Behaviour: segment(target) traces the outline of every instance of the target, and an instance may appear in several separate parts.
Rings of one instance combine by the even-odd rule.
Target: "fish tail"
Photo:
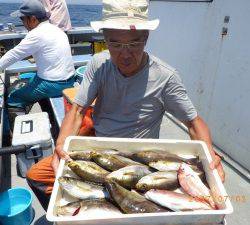
[[[209,202],[210,206],[214,209],[218,209],[218,207],[215,203],[213,199],[210,198],[208,202]]]
[[[105,187],[109,186],[111,183],[115,182],[115,179],[113,178],[108,178],[107,176],[105,177],[104,178],[103,183]]]
[[[212,207],[210,208],[215,210],[218,209],[218,208],[215,203],[214,200],[213,200],[211,195],[209,196],[205,197],[207,198],[196,196],[195,198],[196,200],[204,203],[210,207]]]

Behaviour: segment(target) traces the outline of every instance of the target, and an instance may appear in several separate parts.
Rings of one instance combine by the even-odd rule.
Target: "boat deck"
[[[226,225],[245,225],[249,223],[250,201],[250,185],[248,180],[240,175],[231,167],[227,163],[223,162],[224,167],[226,174],[225,188],[231,200],[234,209],[234,213],[226,217]],[[189,139],[189,135],[168,117],[164,116],[161,127],[160,138],[177,139]],[[17,175],[16,168],[16,160],[15,155],[12,155],[10,165],[11,163],[11,176],[10,174],[5,177],[5,182],[13,187],[21,186],[29,188],[27,184],[25,179],[21,178]],[[42,208],[35,196],[32,204],[35,211],[35,217],[31,225],[45,225],[54,224],[46,221],[46,212]],[[35,105],[32,110],[38,111],[36,110],[40,109]]]

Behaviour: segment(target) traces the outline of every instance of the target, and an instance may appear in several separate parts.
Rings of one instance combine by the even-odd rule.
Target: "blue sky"
[[[69,4],[92,4],[96,5],[97,4],[101,4],[102,1],[100,0],[67,0],[65,1]],[[22,2],[22,0],[0,0],[0,3],[5,3],[18,2]]]

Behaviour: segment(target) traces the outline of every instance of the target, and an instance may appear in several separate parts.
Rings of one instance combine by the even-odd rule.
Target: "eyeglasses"
[[[124,48],[126,47],[130,50],[132,51],[136,51],[144,47],[145,45],[145,41],[141,42],[137,42],[123,43],[117,42],[107,41],[107,43],[108,47],[115,51],[120,51]]]

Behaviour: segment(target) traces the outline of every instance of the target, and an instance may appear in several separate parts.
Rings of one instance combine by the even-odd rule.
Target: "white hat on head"
[[[154,30],[158,27],[159,23],[159,19],[152,20],[148,21],[148,8],[149,4],[148,0],[103,0],[102,21],[93,21],[90,23],[92,28],[98,33],[101,29],[112,29],[133,30]]]

